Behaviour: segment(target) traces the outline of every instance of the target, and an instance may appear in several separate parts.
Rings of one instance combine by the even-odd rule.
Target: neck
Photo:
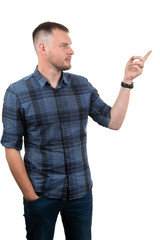
[[[59,70],[52,68],[54,67],[45,66],[45,64],[42,64],[38,63],[38,70],[43,76],[51,85],[54,88],[56,88],[60,79],[61,75],[61,71],[57,71]]]

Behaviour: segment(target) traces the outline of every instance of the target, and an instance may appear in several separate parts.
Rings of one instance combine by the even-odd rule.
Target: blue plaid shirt
[[[101,100],[95,88],[90,84],[86,78],[72,74],[62,72],[62,76],[55,90],[44,77],[40,73],[36,67],[34,73],[15,83],[11,84],[7,90],[4,98],[3,113],[3,119],[4,129],[1,142],[3,146],[20,150],[22,149],[23,137],[25,150],[24,161],[27,172],[35,191],[49,198],[64,199],[76,199],[82,197],[90,191],[92,187],[92,183],[89,166],[87,158],[86,141],[86,128],[88,116],[92,117],[96,122],[107,128],[110,120],[110,112],[111,108]]]

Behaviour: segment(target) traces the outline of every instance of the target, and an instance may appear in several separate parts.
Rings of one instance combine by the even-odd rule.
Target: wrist
[[[133,79],[128,79],[124,77],[123,82],[127,84],[132,84],[133,83]]]
[[[24,195],[24,199],[27,201],[33,201],[39,198],[39,196],[35,193],[36,194],[28,195]]]
[[[133,82],[130,84],[123,82],[121,82],[121,87],[131,89],[134,87]]]

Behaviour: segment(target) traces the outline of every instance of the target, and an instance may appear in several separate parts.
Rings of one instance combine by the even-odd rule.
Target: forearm
[[[11,169],[12,174],[21,190],[25,199],[28,200],[33,200],[37,198],[38,197],[35,192],[30,180],[27,173],[22,159],[19,151],[15,149],[10,148],[6,148],[6,158],[9,165],[10,171]]]
[[[130,91],[132,91],[128,88],[125,88],[121,87],[119,94],[111,110],[111,119],[108,127],[111,129],[118,130],[119,130],[124,120],[127,110],[129,102],[130,95]]]

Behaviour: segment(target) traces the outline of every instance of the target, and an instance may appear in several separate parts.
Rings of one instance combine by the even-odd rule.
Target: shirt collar
[[[39,82],[42,87],[47,83],[49,82],[42,76],[42,75],[38,70],[38,66],[37,66],[34,72],[34,75],[35,79]],[[59,84],[62,84],[64,81],[65,84],[69,84],[69,81],[68,74],[67,74],[63,72],[62,71],[62,75],[60,79]]]

